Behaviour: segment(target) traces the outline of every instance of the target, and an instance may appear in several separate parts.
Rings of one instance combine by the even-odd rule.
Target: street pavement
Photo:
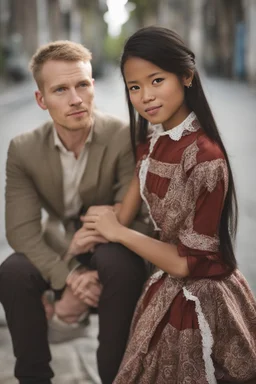
[[[255,175],[256,155],[256,88],[244,83],[216,78],[203,78],[203,85],[230,157],[237,189],[239,205],[239,222],[236,251],[239,267],[246,277],[254,293],[256,294],[256,266],[255,262],[256,244],[256,179]],[[4,260],[11,251],[5,240],[4,227],[4,205],[5,165],[8,145],[11,138],[23,132],[32,130],[48,119],[47,113],[38,108],[33,98],[33,92],[35,88],[32,82],[19,85],[13,85],[0,91],[0,113],[1,129],[0,152],[0,245],[0,262]],[[96,357],[98,321],[96,314],[94,315],[85,337],[71,342],[51,346],[53,360],[52,365],[56,375],[55,384],[101,383],[97,374]],[[125,102],[124,88],[118,69],[108,68],[106,72],[104,78],[96,79],[95,85],[96,93],[96,106],[101,110],[118,116],[127,119],[128,115]],[[12,373],[14,362],[9,334],[5,324],[4,314],[0,306],[0,384],[15,384]]]
[[[98,318],[94,314],[91,318],[91,324],[87,327],[85,337],[64,343],[51,345],[52,362],[51,366],[55,373],[55,377],[53,380],[53,384],[100,384],[100,380],[97,371],[96,355],[97,343]],[[14,361],[11,344],[10,336],[8,330],[5,326],[0,327],[0,384],[16,384],[17,380],[13,376]]]

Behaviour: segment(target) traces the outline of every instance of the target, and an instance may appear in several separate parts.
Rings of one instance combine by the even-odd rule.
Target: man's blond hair
[[[91,52],[81,44],[66,40],[59,40],[40,46],[32,57],[30,62],[29,67],[38,86],[38,87],[42,86],[42,80],[40,76],[42,68],[45,63],[50,60],[63,61],[68,61],[72,62],[81,61],[86,62],[91,61],[92,57]]]

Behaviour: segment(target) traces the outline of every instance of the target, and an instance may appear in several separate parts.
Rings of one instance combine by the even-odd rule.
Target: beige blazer
[[[55,290],[63,287],[67,276],[72,265],[68,265],[62,259],[67,250],[74,229],[70,223],[64,220],[64,210],[62,172],[59,151],[54,145],[53,134],[53,123],[49,122],[34,131],[20,135],[12,140],[9,146],[6,173],[6,237],[11,247],[17,252],[24,253],[39,270],[44,278],[48,281]],[[134,162],[130,144],[129,129],[124,123],[115,117],[103,114],[97,111],[95,115],[95,121],[92,141],[89,151],[88,161],[80,184],[79,191],[85,209],[93,205],[110,205],[121,202],[134,172]],[[42,225],[42,208],[47,212],[48,218],[45,226]],[[62,223],[62,231],[58,229]]]

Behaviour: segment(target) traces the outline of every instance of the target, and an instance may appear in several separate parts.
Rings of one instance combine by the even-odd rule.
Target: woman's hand
[[[89,230],[94,230],[98,232],[102,236],[109,241],[114,242],[118,242],[118,235],[123,226],[119,222],[113,210],[106,209],[96,214],[88,214],[82,218],[83,223],[83,227]]]

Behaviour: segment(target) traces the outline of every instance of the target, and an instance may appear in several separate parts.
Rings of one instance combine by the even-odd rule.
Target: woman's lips
[[[146,109],[145,112],[150,115],[151,115],[151,116],[156,114],[159,110],[161,107],[162,106],[157,106],[155,107],[151,107]]]

